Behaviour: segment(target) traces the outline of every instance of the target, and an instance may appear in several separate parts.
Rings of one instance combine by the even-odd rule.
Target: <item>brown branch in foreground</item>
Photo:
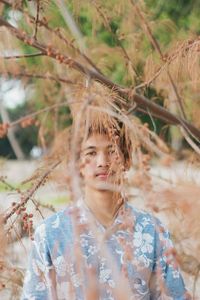
[[[29,199],[33,202],[33,203],[35,207],[35,209],[39,212],[43,219],[44,219],[44,217],[42,213],[39,208],[39,206],[46,208],[54,212],[56,212],[55,207],[54,209],[53,205],[48,204],[44,204],[37,200],[32,198]],[[12,191],[16,191],[17,193],[22,194],[21,190],[20,189],[15,187],[6,181],[4,177],[2,176],[0,176],[0,182],[2,182],[8,189]],[[14,221],[13,221],[11,226],[13,226],[16,220]]]
[[[152,77],[152,78],[145,82],[143,82],[140,84],[134,87],[136,91],[139,89],[143,88],[147,86],[151,86],[150,85],[161,73],[168,63],[168,62],[166,63],[158,68],[158,69]]]
[[[64,106],[69,104],[69,102],[68,101],[64,101],[66,102],[57,103],[53,105],[49,106],[34,112],[26,115],[26,116],[20,118],[8,124],[8,128],[15,126],[22,123],[27,120],[30,119],[31,119],[42,113],[47,112],[53,109]]]
[[[34,201],[32,198],[32,201],[36,202],[34,204],[38,207],[39,206],[43,208],[47,209],[53,212],[56,212],[56,210],[52,204],[47,204],[43,203],[40,201],[34,199]]]
[[[6,75],[14,77],[24,77],[31,78],[42,79],[51,80],[56,82],[60,82],[68,84],[75,85],[76,83],[68,79],[66,79],[62,77],[56,76],[56,77],[47,73],[45,74],[37,74],[22,72],[16,73],[12,73],[8,71],[9,72],[3,73]],[[1,73],[2,75],[2,72]]]
[[[43,56],[44,54],[40,52],[38,53],[29,54],[19,55],[4,56],[0,56],[0,59],[11,59],[26,58],[32,57]]]
[[[29,199],[32,198],[32,197],[37,190],[45,181],[48,177],[51,172],[62,162],[59,160],[50,167],[41,177],[28,191],[23,194],[22,195],[20,204],[19,202],[8,214],[7,213],[3,219],[4,223],[6,223],[11,216],[15,214],[16,211],[20,209],[20,208],[25,206]]]
[[[125,109],[129,109],[131,104],[134,102],[138,105],[137,110],[143,110],[147,114],[151,113],[154,117],[156,117],[161,120],[170,124],[176,125],[180,125],[188,131],[191,134],[200,140],[200,130],[188,122],[184,119],[174,115],[168,111],[164,108],[154,103],[148,99],[136,93],[133,94],[131,89],[120,86],[114,83],[106,77],[96,71],[92,70],[73,59],[69,57],[58,52],[58,50],[54,48],[50,48],[43,44],[31,38],[25,33],[14,27],[9,23],[0,17],[0,26],[6,26],[12,34],[13,35],[23,42],[34,47],[39,50],[46,55],[56,60],[60,63],[68,65],[71,68],[89,77],[90,78],[103,84],[107,87],[113,90],[119,94],[123,98],[130,101],[126,106]]]
[[[45,18],[42,19],[38,19],[38,26],[42,26],[47,30],[55,35],[69,47],[71,48],[81,56],[82,56],[89,65],[96,71],[101,74],[103,74],[101,71],[95,64],[87,55],[83,53],[77,48],[73,45],[73,43],[68,41],[62,33],[61,33],[59,28],[56,29],[50,28]],[[31,16],[26,12],[25,13],[22,9],[18,8],[21,12],[27,16],[32,23],[35,23],[35,18]],[[0,2],[1,2],[12,7],[14,5],[10,2],[12,1],[4,0],[0,0]]]
[[[37,0],[37,9],[35,21],[35,29],[33,37],[36,39],[37,39],[38,25],[39,20],[40,6],[40,0]]]
[[[183,57],[185,57],[186,53],[190,50],[190,48],[195,46],[198,45],[199,47],[200,43],[200,37],[197,38],[192,40],[190,38],[186,43],[182,43],[181,46],[176,49],[171,55],[165,54],[163,62],[165,63],[159,67],[154,74],[151,79],[136,86],[135,89],[136,90],[143,87],[148,86],[156,79],[165,68],[169,67],[169,66],[173,61],[177,59],[178,55],[180,55],[180,51],[181,52]]]
[[[134,4],[134,0],[131,0],[132,6],[133,4],[134,9],[139,16],[142,22],[142,26],[148,37],[152,45],[159,54],[162,61],[165,63],[166,61],[159,44],[154,36],[150,27],[148,23],[145,19],[140,9],[137,4]],[[183,104],[183,100],[179,94],[178,89],[174,81],[170,72],[169,68],[167,68],[166,70],[170,83],[175,94],[178,102],[178,107],[183,118],[186,120],[186,115]],[[200,154],[199,147],[191,140],[190,135],[191,134],[194,139],[198,142],[199,142],[199,138],[198,140],[187,128],[182,128],[182,132],[184,137],[190,146],[199,154]],[[169,67],[169,63],[168,66]]]
[[[66,102],[57,103],[53,105],[49,106],[39,110],[32,113],[26,114],[25,116],[21,117],[18,119],[9,123],[0,123],[0,138],[1,138],[7,135],[9,128],[12,127],[19,125],[23,128],[27,127],[32,125],[39,126],[39,122],[37,120],[33,119],[40,114],[44,113],[45,112],[49,112],[49,111],[59,107],[68,106],[70,103],[70,101],[64,101]],[[71,115],[68,115],[65,119],[65,120],[69,120],[71,119]],[[2,177],[0,175],[0,181],[2,181]],[[77,100],[76,104],[78,102]],[[74,101],[73,102],[74,104]]]
[[[102,7],[94,0],[91,1],[91,2],[95,7],[98,13],[103,20],[104,26],[110,33],[113,38],[117,44],[120,49],[121,49],[123,54],[126,61],[126,66],[128,62],[129,63],[134,74],[138,76],[140,76],[139,75],[136,69],[133,64],[132,60],[130,58],[128,53],[124,47],[121,41],[116,33],[114,32],[113,31],[111,27],[110,22],[103,12],[102,9]]]
[[[54,209],[53,205],[49,204],[45,204],[40,202],[41,201],[35,200],[37,199],[30,198],[30,199],[34,205],[36,210],[37,210],[43,219],[44,219],[44,217],[40,209],[38,208],[41,207],[46,208],[52,211],[52,212],[56,212],[55,207]],[[17,193],[22,194],[21,190],[20,189],[15,187],[6,181],[4,177],[2,176],[0,176],[0,182],[2,182],[8,189],[12,191],[16,191]],[[11,227],[13,227],[13,226],[16,221],[16,218],[12,223]]]
[[[141,11],[136,3],[134,3],[134,0],[131,0],[131,4],[133,5],[134,9],[138,15],[142,22],[142,26],[148,37],[154,49],[159,53],[160,57],[163,62],[166,62],[166,60],[163,54],[159,44],[153,34],[149,25],[145,19]],[[182,100],[178,92],[178,90],[175,84],[169,69],[167,69],[167,74],[169,78],[169,80],[175,93],[176,97],[177,98],[180,110],[181,113],[185,120],[186,118],[186,114],[183,107]]]
[[[17,189],[14,187],[4,179],[6,178],[2,176],[0,176],[0,182],[2,182],[6,187],[7,188],[10,190],[14,191],[15,190]]]

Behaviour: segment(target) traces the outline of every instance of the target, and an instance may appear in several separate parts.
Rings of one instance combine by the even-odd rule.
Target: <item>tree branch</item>
[[[38,19],[38,26],[42,26],[47,30],[55,35],[63,42],[69,47],[71,48],[81,56],[85,59],[85,60],[93,69],[102,74],[101,70],[99,69],[87,55],[77,48],[69,41],[68,41],[60,31],[59,28],[55,29],[54,29],[50,27],[49,26],[45,19]],[[27,16],[32,23],[35,23],[35,18],[31,16],[26,12],[25,12],[21,9],[18,8],[21,12]],[[13,5],[10,1],[6,0],[0,0],[0,2],[4,2],[3,3],[12,7]]]
[[[0,56],[1,59],[13,59],[24,58],[35,57],[39,56],[43,56],[44,54],[40,52],[31,54],[15,55],[5,56]]]
[[[131,4],[132,4],[134,9],[136,13],[139,17],[142,22],[142,26],[147,35],[148,39],[149,37],[150,42],[154,49],[158,52],[161,59],[165,64],[166,60],[163,54],[159,44],[153,34],[149,25],[145,19],[140,9],[136,3],[134,3],[134,0],[131,0]],[[182,102],[182,100],[178,92],[178,90],[175,84],[169,69],[167,69],[167,73],[170,83],[171,84],[176,96],[179,105],[179,109],[185,120],[186,118],[186,116]]]
[[[113,32],[112,28],[111,27],[110,23],[108,19],[105,15],[106,14],[102,12],[101,7],[95,0],[91,0],[91,4],[94,5],[98,13],[103,20],[104,26],[110,33],[117,45],[121,50],[123,54],[126,61],[126,65],[129,64],[134,74],[135,75],[139,76],[139,75],[136,68],[135,68],[133,63],[129,56],[128,52],[127,52],[118,36],[116,32]]]
[[[62,77],[56,76],[51,75],[47,73],[45,74],[34,74],[25,72],[13,73],[11,73],[10,71],[3,74],[14,77],[22,77],[33,78],[40,79],[51,80],[56,82],[60,82],[68,84],[75,85],[76,83],[68,79]],[[2,72],[1,73],[2,75]]]
[[[64,19],[72,34],[76,40],[77,42],[81,53],[86,53],[86,47],[84,41],[83,36],[80,30],[75,22],[75,21],[69,11],[64,1],[62,0],[58,0],[54,1],[58,8],[59,8],[60,12]]]
[[[34,118],[40,114],[46,112],[48,112],[56,108],[63,107],[63,106],[67,106],[69,103],[69,101],[64,101],[66,102],[57,103],[53,105],[49,106],[39,110],[32,113],[26,114],[27,115],[16,120],[9,123],[9,128],[12,127],[16,126],[16,125],[20,124],[24,121],[28,119],[30,119]]]
[[[37,5],[36,3],[37,7],[36,15],[35,22],[35,29],[33,37],[36,39],[37,39],[38,25],[39,20],[40,8],[40,0],[37,0]]]
[[[114,83],[106,77],[94,70],[92,70],[73,59],[69,57],[58,52],[58,50],[54,48],[50,48],[43,44],[31,38],[25,33],[14,27],[0,16],[0,26],[6,26],[13,35],[23,42],[34,47],[39,50],[44,54],[62,63],[67,65],[71,68],[87,76],[92,79],[101,83],[118,93],[124,99],[128,100],[125,108],[126,110],[130,108],[130,103],[136,102],[137,106],[137,110],[142,110],[148,115],[150,111],[153,116],[170,124],[177,125],[181,126],[194,136],[200,140],[200,130],[182,118],[176,116],[168,111],[164,108],[154,103],[148,99],[136,93],[133,93],[131,89],[120,86]]]
[[[55,169],[61,162],[62,161],[58,161],[52,165],[39,179],[28,191],[23,194],[22,195],[21,202],[16,205],[4,218],[4,223],[6,223],[9,218],[20,208],[23,207],[34,194],[42,184],[47,178],[54,168]]]

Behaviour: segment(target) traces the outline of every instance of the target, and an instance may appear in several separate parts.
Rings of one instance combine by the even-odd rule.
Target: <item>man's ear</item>
[[[81,170],[79,170],[79,174],[82,179],[84,178],[83,174]]]
[[[78,163],[79,169],[79,174],[81,178],[84,178],[83,172],[82,171],[83,163],[80,159],[79,161],[79,165]]]

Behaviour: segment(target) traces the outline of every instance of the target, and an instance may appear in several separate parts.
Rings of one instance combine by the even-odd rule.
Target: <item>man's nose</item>
[[[97,166],[100,167],[107,167],[109,165],[109,161],[108,156],[106,153],[102,152],[98,154],[97,159]]]

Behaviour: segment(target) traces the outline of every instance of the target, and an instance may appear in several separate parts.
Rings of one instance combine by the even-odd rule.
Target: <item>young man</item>
[[[103,300],[120,299],[126,300],[135,299],[152,300],[162,299],[185,300],[190,298],[186,290],[174,256],[174,249],[168,232],[158,219],[145,212],[139,211],[128,204],[121,191],[123,187],[123,172],[129,165],[131,157],[129,146],[125,138],[125,132],[113,123],[110,130],[105,125],[90,127],[81,145],[80,158],[80,173],[84,183],[83,197],[66,209],[53,215],[42,222],[36,230],[29,265],[25,279],[22,300],[43,300],[48,299],[71,300],[94,300],[99,299]]]

